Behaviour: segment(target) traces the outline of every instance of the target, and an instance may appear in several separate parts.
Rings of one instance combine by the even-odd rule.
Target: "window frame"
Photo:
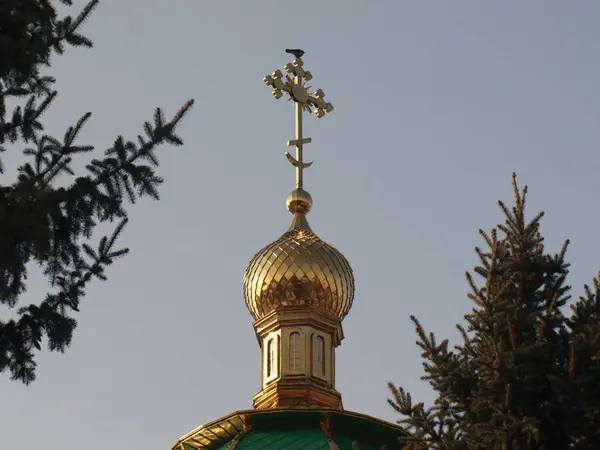
[[[301,370],[302,364],[302,351],[301,341],[302,337],[300,332],[296,331],[290,333],[289,340],[289,351],[288,366],[291,371],[297,371]]]

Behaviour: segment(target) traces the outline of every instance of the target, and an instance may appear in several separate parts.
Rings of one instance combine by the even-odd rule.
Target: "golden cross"
[[[296,155],[295,159],[288,151],[284,152],[288,160],[296,169],[296,185],[297,189],[303,189],[303,169],[308,168],[313,162],[303,162],[303,145],[311,142],[311,138],[304,138],[302,127],[302,111],[314,112],[316,116],[320,118],[333,111],[333,104],[324,101],[325,94],[320,88],[312,94],[309,93],[310,86],[306,86],[306,82],[312,79],[311,73],[303,69],[303,62],[300,58],[296,58],[293,62],[285,65],[284,68],[287,73],[285,78],[280,70],[276,70],[270,75],[264,77],[265,85],[273,87],[272,95],[277,99],[282,97],[284,92],[289,95],[289,100],[295,101],[295,114],[296,138],[287,142],[287,147],[296,146]],[[290,78],[290,74],[294,76],[294,78]]]

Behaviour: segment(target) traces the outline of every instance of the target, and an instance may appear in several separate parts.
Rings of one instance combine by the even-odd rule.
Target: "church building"
[[[287,144],[295,149],[295,157],[286,151],[286,156],[296,170],[296,188],[287,196],[287,207],[292,216],[290,227],[281,237],[266,246],[251,259],[243,277],[243,293],[247,307],[254,320],[253,325],[261,352],[260,370],[261,378],[260,390],[253,398],[254,409],[236,412],[199,427],[178,440],[171,450],[275,450],[279,449],[298,450],[402,450],[409,433],[401,427],[369,416],[344,410],[341,393],[336,389],[336,349],[344,338],[342,322],[351,309],[354,297],[354,277],[350,264],[338,250],[318,237],[308,224],[307,217],[312,205],[312,198],[303,185],[303,171],[313,163],[303,161],[303,147],[312,140],[303,137],[303,112],[314,113],[319,119],[333,111],[333,105],[325,101],[323,90],[310,94],[306,84],[313,76],[303,68],[302,50],[289,50],[297,58],[285,66],[285,76],[279,69],[264,78],[265,83],[272,88],[274,98],[288,96],[295,108],[296,137]]]

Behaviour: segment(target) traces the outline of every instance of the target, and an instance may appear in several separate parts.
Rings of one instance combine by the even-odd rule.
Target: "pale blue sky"
[[[119,132],[134,138],[157,105],[171,115],[190,96],[197,102],[180,131],[186,147],[161,151],[161,174],[166,179],[160,202],[145,201],[132,206],[131,220],[121,242],[133,252],[109,270],[109,282],[94,284],[84,302],[72,347],[66,354],[40,353],[37,381],[28,388],[1,375],[0,442],[1,449],[168,449],[177,438],[199,425],[239,409],[249,408],[259,385],[259,350],[241,292],[241,276],[253,253],[285,231],[290,219],[283,200],[294,185],[294,173],[283,155],[286,141],[294,136],[292,106],[272,98],[261,77],[290,61],[284,47],[303,47],[305,64],[337,109],[324,120],[306,119],[306,134],[313,139],[305,154],[316,161],[304,180],[315,201],[309,220],[315,232],[341,250],[354,266],[357,288],[355,306],[344,323],[346,338],[338,352],[337,383],[346,408],[393,421],[398,417],[386,404],[388,380],[406,385],[416,400],[431,400],[429,388],[419,381],[421,363],[409,314],[415,314],[440,337],[455,337],[454,326],[470,308],[464,272],[477,262],[472,248],[481,242],[476,229],[492,227],[502,218],[495,200],[511,200],[511,171],[530,186],[530,215],[546,209],[543,227],[549,249],[557,250],[565,237],[571,239],[572,284],[577,295],[600,267],[598,236],[600,176],[600,3],[594,0],[562,1],[299,1],[104,0],[84,28],[95,44],[94,50],[70,50],[52,67],[61,94],[47,118],[48,130],[60,134],[88,109],[94,113],[81,140],[105,149]],[[39,300],[47,287],[33,279],[27,301]],[[9,166],[21,160],[15,153],[5,158]]]

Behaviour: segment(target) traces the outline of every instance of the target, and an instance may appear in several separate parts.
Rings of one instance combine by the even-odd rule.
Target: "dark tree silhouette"
[[[163,181],[153,170],[159,164],[154,151],[162,144],[182,145],[182,140],[173,132],[192,105],[192,100],[187,101],[172,119],[166,120],[161,110],[156,108],[153,121],[144,123],[144,136],[137,136],[137,143],[118,136],[101,159],[91,159],[84,173],[75,173],[71,166],[73,158],[92,153],[94,147],[77,143],[78,134],[92,115],[88,112],[59,139],[44,133],[43,121],[58,93],[51,89],[55,80],[48,73],[52,57],[63,54],[66,46],[92,47],[92,42],[80,33],[80,28],[98,4],[98,0],[91,0],[77,16],[59,17],[56,8],[59,3],[70,8],[70,0],[1,0],[0,5],[0,152],[22,150],[26,160],[18,169],[17,180],[11,184],[0,185],[0,302],[10,308],[17,308],[14,317],[0,321],[0,373],[8,369],[12,379],[28,384],[35,379],[35,352],[40,350],[45,337],[50,350],[64,352],[71,342],[76,323],[70,313],[77,311],[88,284],[94,278],[105,280],[105,268],[129,250],[117,247],[116,242],[127,221],[126,205],[145,195],[158,200],[158,187]],[[22,304],[27,287],[27,272],[36,263],[50,283],[51,288],[44,298],[28,305]],[[100,239],[97,248],[92,248],[91,239],[96,226],[103,222],[115,222],[114,233]],[[0,159],[0,174],[4,172]]]
[[[432,449],[541,450],[600,449],[600,279],[594,279],[594,289],[585,286],[586,295],[573,304],[569,318],[565,313],[570,288],[565,284],[569,266],[565,261],[568,240],[558,254],[547,254],[539,228],[543,212],[528,222],[525,217],[526,188],[520,191],[513,174],[515,205],[511,210],[499,201],[506,221],[488,233],[480,231],[485,243],[485,249],[475,247],[480,263],[474,270],[482,283],[477,283],[473,275],[466,273],[474,310],[465,316],[466,325],[457,325],[463,341],[452,350],[447,340],[439,342],[433,333],[428,334],[416,318],[412,317],[419,339],[416,343],[423,351],[425,379],[437,393],[434,405],[427,409],[422,402],[415,404],[405,390],[390,383],[392,397],[389,404],[406,418],[400,421],[414,433],[413,448]]]

